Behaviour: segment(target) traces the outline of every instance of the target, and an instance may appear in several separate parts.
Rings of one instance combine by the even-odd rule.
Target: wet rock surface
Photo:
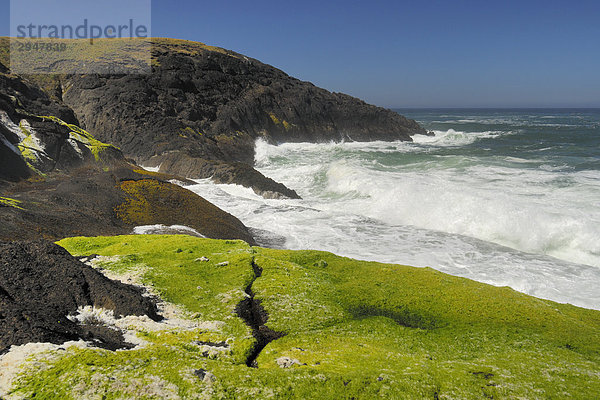
[[[66,317],[75,314],[79,307],[91,306],[113,310],[116,317],[131,315],[141,316],[145,315],[156,321],[160,320],[155,303],[150,298],[142,296],[141,289],[110,280],[98,272],[75,259],[64,249],[49,242],[40,240],[36,241],[8,243],[0,242],[0,354],[4,353],[13,345],[40,342],[46,342],[58,344],[81,339],[93,342],[96,346],[112,349],[132,347],[124,341],[120,332],[98,325],[78,325]]]
[[[253,189],[255,193],[266,198],[288,198],[297,199],[301,197],[294,191],[288,188],[284,185],[265,176],[250,165],[242,162],[228,162],[191,157],[181,152],[177,152],[159,156],[153,157],[151,163],[155,165],[160,165],[160,170],[186,177],[192,179],[200,179],[211,178],[215,183],[226,184],[236,184]]]

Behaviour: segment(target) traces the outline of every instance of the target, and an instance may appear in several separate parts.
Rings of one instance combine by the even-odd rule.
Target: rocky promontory
[[[282,71],[259,61],[237,53],[195,42],[166,39],[153,39],[153,67],[151,75],[86,75],[65,77],[60,81],[63,101],[72,108],[85,128],[97,134],[99,139],[119,146],[126,155],[141,163],[175,152],[183,151],[194,157],[215,160],[253,163],[254,140],[261,136],[272,142],[313,142],[349,140],[365,141],[378,140],[411,140],[410,135],[425,132],[415,121],[409,120],[394,112],[370,105],[360,100],[344,94],[330,92],[289,76]]]
[[[1,62],[8,63],[8,38],[0,39],[0,211],[5,222],[0,228],[0,239],[33,239],[40,236],[50,239],[76,235],[118,234],[129,233],[134,226],[147,224],[186,225],[209,237],[253,241],[251,234],[241,222],[192,193],[169,182],[175,179],[211,178],[217,183],[237,184],[249,187],[264,198],[300,198],[294,190],[265,176],[254,168],[254,145],[258,137],[273,143],[296,141],[385,140],[411,140],[410,135],[428,133],[414,121],[344,94],[330,92],[294,78],[275,68],[241,54],[196,42],[167,39],[152,39],[152,70],[151,74],[109,75],[16,75]],[[159,168],[159,174],[151,174],[136,165]]]

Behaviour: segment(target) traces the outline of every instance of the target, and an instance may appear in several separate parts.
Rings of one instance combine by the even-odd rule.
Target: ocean
[[[264,174],[297,191],[303,200],[267,200],[240,186],[215,184],[203,179],[188,188],[237,217],[252,229],[261,244],[279,248],[324,250],[352,258],[433,268],[446,273],[513,289],[542,298],[600,310],[600,109],[404,109],[398,111],[436,134],[432,137],[415,135],[413,143],[403,142],[288,143],[275,146],[259,140],[256,145],[256,167]]]

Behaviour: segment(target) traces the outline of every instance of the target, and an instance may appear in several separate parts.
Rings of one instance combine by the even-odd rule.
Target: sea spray
[[[588,147],[598,141],[600,115],[558,116],[511,113],[488,115],[482,111],[473,111],[474,115],[444,114],[416,115],[422,124],[435,131],[436,137],[416,136],[414,142],[325,143],[321,144],[291,143],[274,146],[258,140],[256,148],[256,165],[264,174],[297,190],[304,200],[264,200],[246,189],[229,185],[213,185],[203,180],[191,188],[238,217],[249,226],[270,232],[263,237],[267,245],[272,237],[286,238],[278,244],[293,249],[311,248],[331,251],[356,258],[432,267],[450,273],[498,285],[506,285],[533,295],[593,308],[600,308],[600,206],[600,167],[594,153],[600,146]]]

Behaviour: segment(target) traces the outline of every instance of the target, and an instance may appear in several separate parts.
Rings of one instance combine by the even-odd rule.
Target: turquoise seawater
[[[256,231],[264,244],[294,249],[322,249],[355,258],[430,267],[449,273],[497,285],[507,285],[529,294],[600,310],[600,151],[600,110],[448,110],[411,110],[398,111],[417,121],[436,136],[413,136],[414,142],[323,143],[319,144],[301,143],[274,145],[259,141],[256,146],[256,166],[262,173],[298,191],[303,200],[264,200],[246,188],[199,181],[192,189],[238,217]]]
[[[538,168],[550,165],[565,172],[589,170],[599,171],[600,167],[600,109],[518,109],[514,110],[498,109],[460,109],[456,110],[442,109],[428,109],[422,110],[396,110],[400,113],[416,120],[429,130],[445,132],[451,129],[459,133],[449,134],[449,140],[458,139],[456,144],[460,146],[460,152],[455,148],[439,149],[438,155],[454,155],[461,152],[464,156],[482,157],[491,160],[514,156],[528,161],[527,168]],[[472,133],[480,139],[460,145],[460,138],[463,134],[467,139]]]

